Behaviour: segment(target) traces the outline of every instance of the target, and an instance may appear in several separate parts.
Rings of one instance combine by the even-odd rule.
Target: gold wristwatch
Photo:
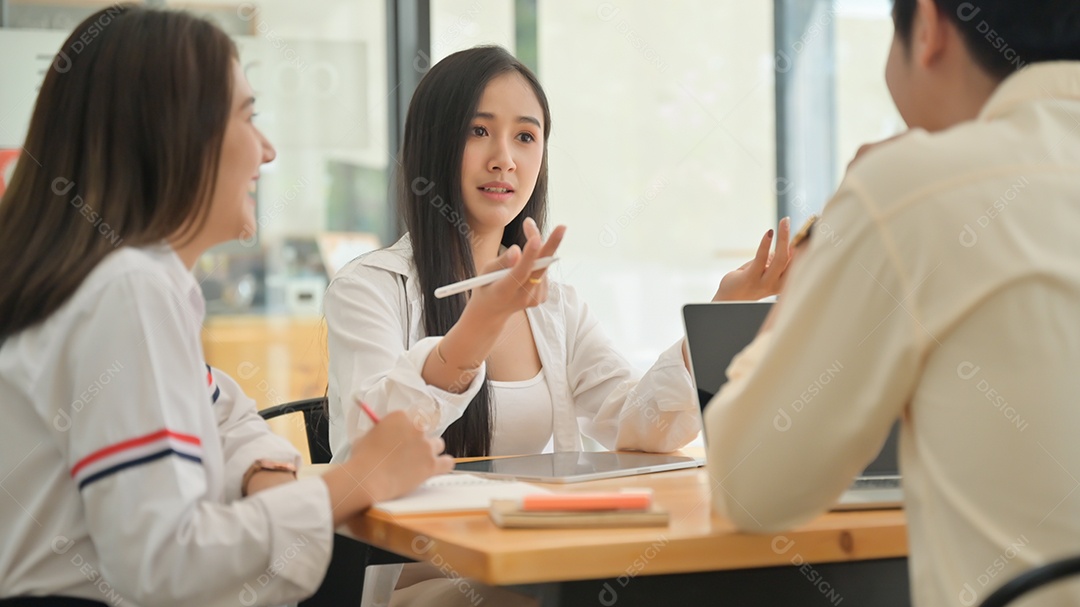
[[[261,471],[271,471],[290,472],[296,477],[297,468],[293,463],[276,461],[264,459],[259,459],[254,462],[245,473],[241,482],[241,493],[244,498],[248,495],[248,485],[252,477],[257,473]]]

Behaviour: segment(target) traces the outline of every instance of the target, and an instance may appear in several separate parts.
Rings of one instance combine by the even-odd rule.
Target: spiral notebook
[[[491,479],[469,474],[445,474],[430,478],[413,492],[396,499],[378,503],[373,508],[392,514],[411,514],[478,511],[487,511],[494,499],[507,500],[518,499],[528,494],[551,493],[547,489],[523,482]]]

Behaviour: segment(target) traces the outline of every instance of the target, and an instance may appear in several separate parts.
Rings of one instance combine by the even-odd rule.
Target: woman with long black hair
[[[333,278],[325,300],[330,364],[329,389],[334,457],[345,456],[349,438],[366,433],[371,423],[355,411],[354,398],[365,400],[379,412],[407,410],[445,439],[448,452],[455,456],[539,453],[551,440],[555,451],[582,450],[582,432],[608,448],[666,452],[680,448],[696,436],[700,422],[682,340],[670,347],[644,375],[637,373],[616,350],[572,287],[549,281],[544,270],[533,271],[535,259],[555,253],[566,229],[557,226],[546,240],[542,237],[547,211],[547,146],[552,121],[545,93],[534,74],[501,47],[480,47],[455,53],[436,64],[419,83],[408,112],[397,179],[397,196],[409,233],[393,245],[351,261]],[[774,256],[770,257],[771,229],[764,237],[755,260],[725,277],[714,299],[757,299],[776,293],[787,264],[788,220],[783,220]],[[492,284],[440,300],[433,295],[437,287],[501,268],[512,268],[510,275]]]
[[[381,413],[404,410],[443,439],[451,456],[472,456],[539,453],[551,442],[555,451],[582,450],[584,433],[608,448],[665,452],[679,449],[695,437],[701,425],[682,340],[670,347],[643,376],[616,351],[574,288],[548,280],[545,270],[533,270],[536,259],[556,254],[566,227],[556,227],[546,239],[542,235],[547,213],[547,146],[552,122],[546,96],[536,76],[502,47],[480,47],[455,53],[436,64],[420,82],[408,111],[397,179],[397,196],[408,233],[393,245],[353,260],[334,276],[325,299],[330,365],[331,442],[335,460],[349,455],[349,440],[370,430],[370,421],[355,411],[354,399],[364,400]],[[392,605],[465,605],[468,600],[454,580],[442,579],[436,570],[416,563],[405,568],[389,567],[376,574],[379,602],[398,581]],[[756,259],[725,277],[714,299],[757,299],[777,292],[787,265],[788,220],[782,221],[775,255],[770,259],[771,231],[763,238]],[[512,270],[506,278],[443,300],[433,296],[437,287],[503,268]],[[507,591],[471,583],[471,588],[496,605],[533,604]]]

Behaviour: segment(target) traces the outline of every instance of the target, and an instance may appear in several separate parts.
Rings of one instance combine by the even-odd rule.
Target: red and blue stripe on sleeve
[[[216,384],[213,377],[212,368],[208,364],[206,365],[207,371],[207,382],[211,396],[212,404],[216,404],[221,392],[219,387]]]
[[[120,442],[98,450],[80,460],[70,471],[80,490],[93,483],[123,470],[146,464],[166,457],[173,456],[202,464],[202,450],[200,437],[162,429],[154,433]]]

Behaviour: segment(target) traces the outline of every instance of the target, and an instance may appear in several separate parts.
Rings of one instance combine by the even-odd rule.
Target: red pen
[[[366,403],[358,399],[357,398],[356,402],[370,419],[376,424],[380,421],[378,416],[374,412]]]

